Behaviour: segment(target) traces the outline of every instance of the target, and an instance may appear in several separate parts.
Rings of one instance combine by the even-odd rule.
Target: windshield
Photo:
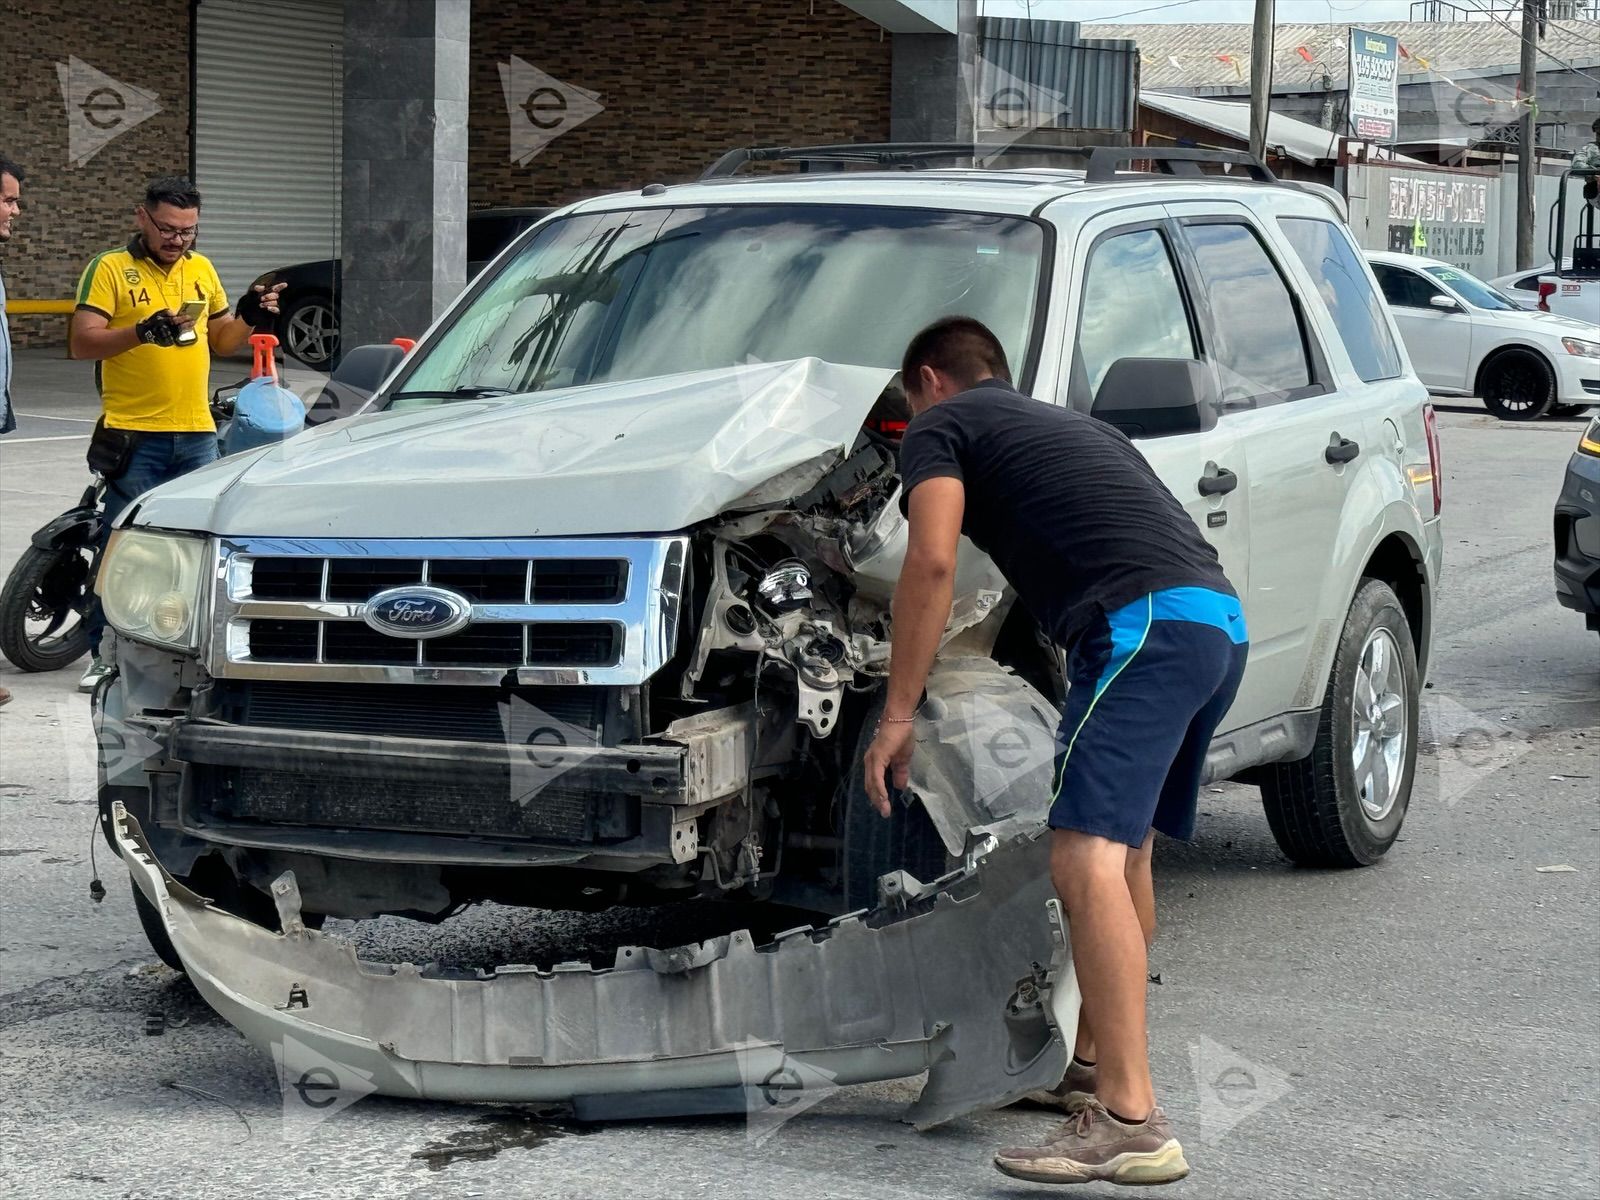
[[[533,393],[548,389],[808,357],[835,363],[897,369],[906,344],[918,330],[941,315],[968,314],[992,328],[1018,370],[1031,341],[1044,254],[1043,228],[1023,218],[876,207],[743,205],[716,208],[652,209],[577,215],[546,224],[451,323],[399,385],[400,404],[441,403],[455,396]]]
[[[1446,284],[1462,299],[1475,308],[1492,311],[1508,310],[1520,312],[1521,306],[1488,284],[1467,272],[1453,268],[1441,267],[1425,267],[1425,272]]]

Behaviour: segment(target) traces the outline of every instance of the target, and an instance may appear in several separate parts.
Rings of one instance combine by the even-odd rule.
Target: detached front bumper
[[[725,1112],[773,1113],[795,1104],[795,1092],[930,1073],[906,1119],[923,1128],[1057,1084],[1065,1071],[1066,1051],[1059,1030],[1076,1024],[1076,998],[1059,923],[1046,918],[1049,887],[1045,841],[1036,832],[1011,838],[964,870],[924,888],[900,875],[884,877],[884,906],[837,919],[821,929],[799,928],[759,948],[746,932],[668,950],[624,946],[609,969],[562,963],[549,972],[517,965],[475,974],[359,960],[351,944],[303,927],[294,875],[286,873],[272,886],[284,933],[275,933],[216,908],[172,878],[155,859],[135,818],[119,803],[112,808],[115,838],[136,885],[156,909],[193,983],[212,1007],[278,1063],[316,1069],[386,1095],[463,1101],[567,1102],[585,1119]]]

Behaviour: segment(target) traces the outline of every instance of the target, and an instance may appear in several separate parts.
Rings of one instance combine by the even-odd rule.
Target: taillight
[[[897,441],[902,438],[910,422],[903,420],[869,419],[865,423],[865,427],[870,431]]]
[[[1538,301],[1537,306],[1540,311],[1549,312],[1548,298],[1556,292],[1557,286],[1554,282],[1541,281],[1538,286]]]
[[[1436,411],[1430,403],[1424,406],[1424,419],[1433,489],[1433,512],[1436,517],[1442,512],[1442,465]]]

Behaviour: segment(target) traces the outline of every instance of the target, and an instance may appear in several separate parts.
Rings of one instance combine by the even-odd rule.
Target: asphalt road
[[[1449,544],[1419,780],[1403,838],[1379,867],[1337,874],[1292,869],[1278,853],[1249,789],[1208,790],[1197,840],[1158,847],[1157,880],[1163,924],[1151,964],[1152,1051],[1159,1088],[1195,1169],[1172,1197],[1573,1197],[1592,1194],[1600,1171],[1600,961],[1600,641],[1554,602],[1549,567],[1550,509],[1580,422],[1508,426],[1464,405],[1442,414]],[[185,980],[155,963],[136,924],[120,864],[99,848],[109,899],[89,900],[93,773],[86,700],[73,692],[76,672],[24,677],[2,664],[0,678],[17,696],[0,714],[0,1136],[7,1194],[19,1197],[723,1197],[804,1195],[888,1198],[1028,1195],[1047,1190],[1002,1179],[988,1164],[996,1144],[1038,1139],[1052,1124],[1048,1114],[1017,1109],[971,1117],[922,1136],[896,1120],[916,1082],[839,1090],[778,1126],[721,1118],[585,1127],[508,1110],[366,1098],[317,1124],[285,1119],[272,1065],[208,1010]],[[81,491],[83,439],[94,411],[85,368],[24,354],[18,368],[22,430],[0,442],[0,568],[8,568],[31,531]],[[435,930],[392,920],[355,930],[366,947],[392,954],[474,958],[487,952],[530,961],[651,936],[640,916],[578,919],[493,910],[469,913]],[[166,1032],[146,1034],[148,1015],[162,1014]]]

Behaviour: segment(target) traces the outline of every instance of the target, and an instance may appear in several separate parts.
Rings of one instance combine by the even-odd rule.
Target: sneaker
[[[10,702],[12,698],[12,694],[5,687],[0,687],[0,707]]]
[[[90,664],[80,679],[76,690],[81,693],[92,693],[100,680],[112,674],[112,667],[97,657],[92,659]]]
[[[1162,1109],[1155,1107],[1144,1122],[1129,1127],[1111,1117],[1097,1100],[1090,1098],[1077,1114],[1060,1125],[1041,1146],[1001,1149],[994,1157],[995,1166],[1005,1175],[1032,1182],[1064,1184],[1104,1181],[1125,1185],[1154,1185],[1174,1182],[1187,1176],[1190,1167]]]
[[[1084,1066],[1074,1058],[1070,1060],[1063,1082],[1053,1089],[1036,1091],[1028,1094],[1024,1099],[1033,1104],[1058,1109],[1070,1115],[1079,1112],[1094,1095],[1096,1088],[1096,1073],[1093,1065]]]

